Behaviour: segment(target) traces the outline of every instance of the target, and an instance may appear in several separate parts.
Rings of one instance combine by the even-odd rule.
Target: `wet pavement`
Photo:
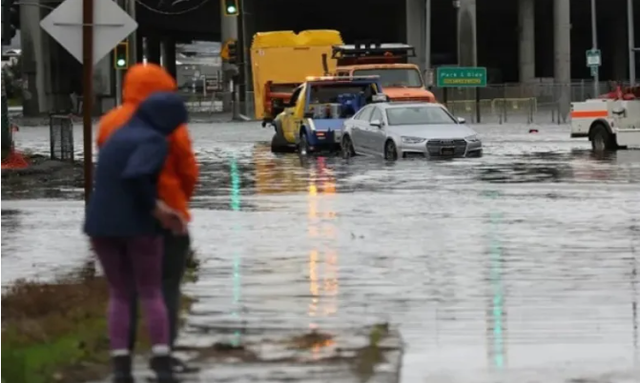
[[[385,162],[377,158],[356,157],[349,162],[329,156],[303,161],[296,155],[273,156],[269,150],[270,131],[250,122],[220,125],[192,125],[192,137],[202,168],[202,183],[194,203],[193,235],[197,255],[202,261],[198,282],[186,286],[186,292],[198,299],[190,313],[183,341],[188,343],[198,339],[210,343],[239,331],[266,333],[309,328],[334,331],[385,321],[398,327],[406,345],[402,373],[403,382],[640,382],[637,305],[640,240],[640,151],[622,151],[606,157],[592,155],[587,141],[569,139],[568,127],[537,126],[538,134],[528,134],[529,126],[474,125],[485,144],[485,157],[477,159]],[[57,200],[24,200],[24,194],[2,190],[2,285],[22,277],[50,278],[81,263],[88,255],[88,247],[80,232],[82,213],[81,190],[71,187],[59,192]],[[17,138],[19,146],[48,151],[46,128],[22,128]],[[75,129],[76,150],[81,151],[80,128]]]

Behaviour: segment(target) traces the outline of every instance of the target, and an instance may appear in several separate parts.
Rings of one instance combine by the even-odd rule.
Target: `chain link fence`
[[[551,82],[542,82],[527,84],[512,83],[500,84],[492,84],[484,88],[477,88],[478,94],[476,98],[476,88],[448,88],[445,95],[445,88],[433,88],[432,91],[440,102],[444,103],[453,114],[459,117],[464,117],[468,123],[484,123],[505,124],[509,123],[530,124],[538,123],[549,124],[563,124],[568,122],[571,102],[583,101],[594,96],[594,81],[581,80],[566,84]],[[185,99],[191,110],[197,112],[213,110],[214,112],[231,111],[231,104],[232,96],[230,92],[219,92],[214,95],[205,96],[201,95],[185,95]],[[246,102],[240,102],[239,112],[251,119],[255,118],[254,92],[247,92]],[[615,90],[616,84],[601,82],[599,86],[599,95]],[[225,98],[229,103],[228,110],[222,105]],[[214,97],[217,103],[213,107],[209,98]],[[622,87],[629,85],[622,83]]]
[[[570,102],[583,101],[594,96],[594,82],[585,80],[566,84],[544,82],[528,84],[492,84],[484,88],[477,88],[478,98],[474,88],[436,88],[432,90],[439,101],[445,103],[448,108],[454,115],[466,118],[469,123],[523,123],[527,124],[536,123],[542,123],[563,124],[568,122],[570,107]],[[603,94],[614,90],[616,85],[604,82],[599,85],[599,94]]]

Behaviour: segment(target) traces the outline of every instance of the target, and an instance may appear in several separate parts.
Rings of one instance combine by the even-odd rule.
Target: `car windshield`
[[[400,107],[388,108],[386,112],[389,125],[414,125],[437,124],[457,124],[457,121],[453,118],[443,109],[439,107],[431,107],[413,106],[411,107]]]
[[[413,68],[378,68],[374,69],[365,69],[355,70],[353,74],[355,76],[367,76],[376,75],[380,77],[380,82],[383,87],[402,87],[419,88],[423,86],[422,80],[419,71]]]

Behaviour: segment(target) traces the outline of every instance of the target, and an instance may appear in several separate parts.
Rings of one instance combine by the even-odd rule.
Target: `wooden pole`
[[[93,33],[94,11],[94,0],[83,0],[83,31],[82,35],[83,47],[83,127],[84,165],[84,180],[85,204],[88,204],[92,189],[92,169],[93,171],[92,152],[93,145],[92,134],[93,85]]]

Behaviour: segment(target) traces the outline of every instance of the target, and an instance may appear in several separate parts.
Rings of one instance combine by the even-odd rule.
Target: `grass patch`
[[[22,106],[22,99],[18,98],[12,98],[8,99],[8,106],[11,107],[18,106]]]
[[[109,296],[107,284],[103,277],[96,277],[93,262],[89,262],[79,271],[49,283],[20,280],[2,294],[2,363],[5,367],[1,371],[3,383],[74,383],[101,378],[109,374],[109,345],[107,333],[106,310]],[[148,339],[144,320],[139,320],[138,345],[137,350],[146,351],[148,347]],[[183,309],[187,309],[193,300],[183,297]]]

